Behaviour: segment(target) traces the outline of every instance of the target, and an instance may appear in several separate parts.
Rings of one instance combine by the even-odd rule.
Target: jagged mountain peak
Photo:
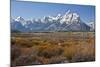
[[[75,12],[71,12],[71,10],[68,10],[62,17],[61,21],[62,25],[64,23],[68,24],[71,23],[69,24],[74,23],[79,23],[80,22],[80,18],[79,14]]]
[[[82,22],[81,19],[80,15],[76,12],[71,12],[73,11],[69,10],[63,15],[60,14],[60,13],[55,16],[44,16],[43,18],[39,19],[36,18],[36,19],[25,21],[27,20],[25,20],[21,17],[20,16],[15,19],[15,21],[16,21],[18,22],[11,21],[11,24],[13,29],[17,29],[18,27],[18,30],[26,32],[24,31],[30,31],[28,32],[33,31],[59,31],[59,30],[63,31],[61,30],[66,31],[71,31],[69,30],[76,31],[84,31],[88,30],[89,31],[91,27],[85,23]]]
[[[26,20],[23,20],[25,19],[20,16],[19,16],[14,20],[17,22],[21,23],[23,26],[27,24]]]
[[[20,16],[19,16],[14,20],[17,21],[24,21],[24,19]]]
[[[87,24],[91,29],[89,30],[94,31],[95,29],[95,25],[94,21],[92,21]]]
[[[72,11],[70,9],[64,14],[67,15]]]

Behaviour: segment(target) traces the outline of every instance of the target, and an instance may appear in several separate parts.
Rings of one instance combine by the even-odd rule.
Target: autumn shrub
[[[50,58],[54,56],[58,56],[62,54],[63,50],[61,47],[53,45],[46,45],[44,46],[40,46],[38,52],[38,56],[42,56],[48,58]]]
[[[66,57],[62,56],[53,56],[55,57],[51,57],[48,62],[49,64],[60,63],[64,63],[65,60],[66,62]]]
[[[54,56],[50,58],[42,57],[38,57],[37,60],[40,64],[51,64],[60,63],[64,63],[66,60],[66,58],[62,56]]]
[[[20,39],[16,39],[16,44],[17,46],[26,47],[32,47],[33,45],[30,40],[22,38]]]
[[[38,56],[37,61],[41,64],[48,64],[49,60],[49,58],[42,57]]]
[[[15,45],[14,45],[12,46],[11,47],[11,60],[13,61],[18,57],[19,57],[21,53],[20,49],[21,48]]]
[[[23,55],[17,58],[16,59],[15,65],[18,66],[22,66],[25,65],[23,66],[27,65],[40,64],[37,60],[36,62],[37,58],[38,57],[31,55],[33,56],[29,55]]]
[[[14,57],[14,61],[13,58],[12,58],[12,65],[15,66],[17,65],[17,66],[20,66],[21,65],[23,66],[23,65],[30,65],[30,64],[40,64],[40,62],[38,60],[39,57],[37,56],[37,48],[35,46],[34,49],[33,48],[24,47],[24,48],[23,47],[20,47],[20,53],[16,53],[17,51],[16,49],[15,51],[13,50],[12,57]],[[19,51],[19,48],[18,51]],[[15,55],[18,54],[18,55]],[[14,53],[14,55],[13,54]],[[16,54],[15,54],[16,53]]]
[[[64,48],[64,50],[63,54],[69,62],[70,61],[71,61],[73,57],[74,55],[75,57],[76,50],[77,48],[73,45],[74,46],[69,46],[68,48],[68,46]]]
[[[67,41],[63,43],[62,42],[62,46],[71,46],[72,44],[72,42],[67,42]]]
[[[32,44],[35,45],[41,45],[42,43],[42,41],[34,40],[32,40]]]
[[[50,43],[46,41],[41,40],[41,41],[36,40],[32,40],[33,47],[34,46],[36,46],[43,45],[41,46],[46,45],[50,45]]]
[[[79,48],[81,49],[77,49],[76,55],[72,58],[72,61],[75,62],[81,62],[90,61],[94,61],[95,59],[95,47],[94,49],[93,45],[86,45],[82,46],[82,45],[77,48]]]

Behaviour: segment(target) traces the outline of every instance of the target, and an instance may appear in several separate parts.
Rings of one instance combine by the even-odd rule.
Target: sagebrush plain
[[[93,32],[35,32],[33,33],[11,33],[11,65],[14,66],[32,65],[49,64],[65,63],[82,62],[95,61],[95,33]]]

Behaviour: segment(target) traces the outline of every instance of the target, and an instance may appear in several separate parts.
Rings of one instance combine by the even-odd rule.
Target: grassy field
[[[11,62],[12,66],[16,66],[31,65],[48,64],[63,63],[68,63],[79,62],[94,61],[95,59],[95,36],[94,32],[43,32],[45,33],[42,32],[38,33],[12,33],[11,40]]]

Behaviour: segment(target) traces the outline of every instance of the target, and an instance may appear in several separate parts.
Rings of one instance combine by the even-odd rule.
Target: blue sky
[[[32,2],[26,2],[16,1],[12,1],[11,4],[11,17],[15,18],[19,16],[23,17],[25,19],[40,18],[44,17],[45,16],[55,16],[60,13],[60,14],[64,15],[67,11],[68,10],[70,9],[72,12],[77,12],[80,16],[82,20],[82,21],[87,22],[94,21],[95,19],[95,8],[96,7],[92,6],[87,5],[89,6],[85,5],[84,6],[82,5],[65,4],[61,4],[47,3]]]

